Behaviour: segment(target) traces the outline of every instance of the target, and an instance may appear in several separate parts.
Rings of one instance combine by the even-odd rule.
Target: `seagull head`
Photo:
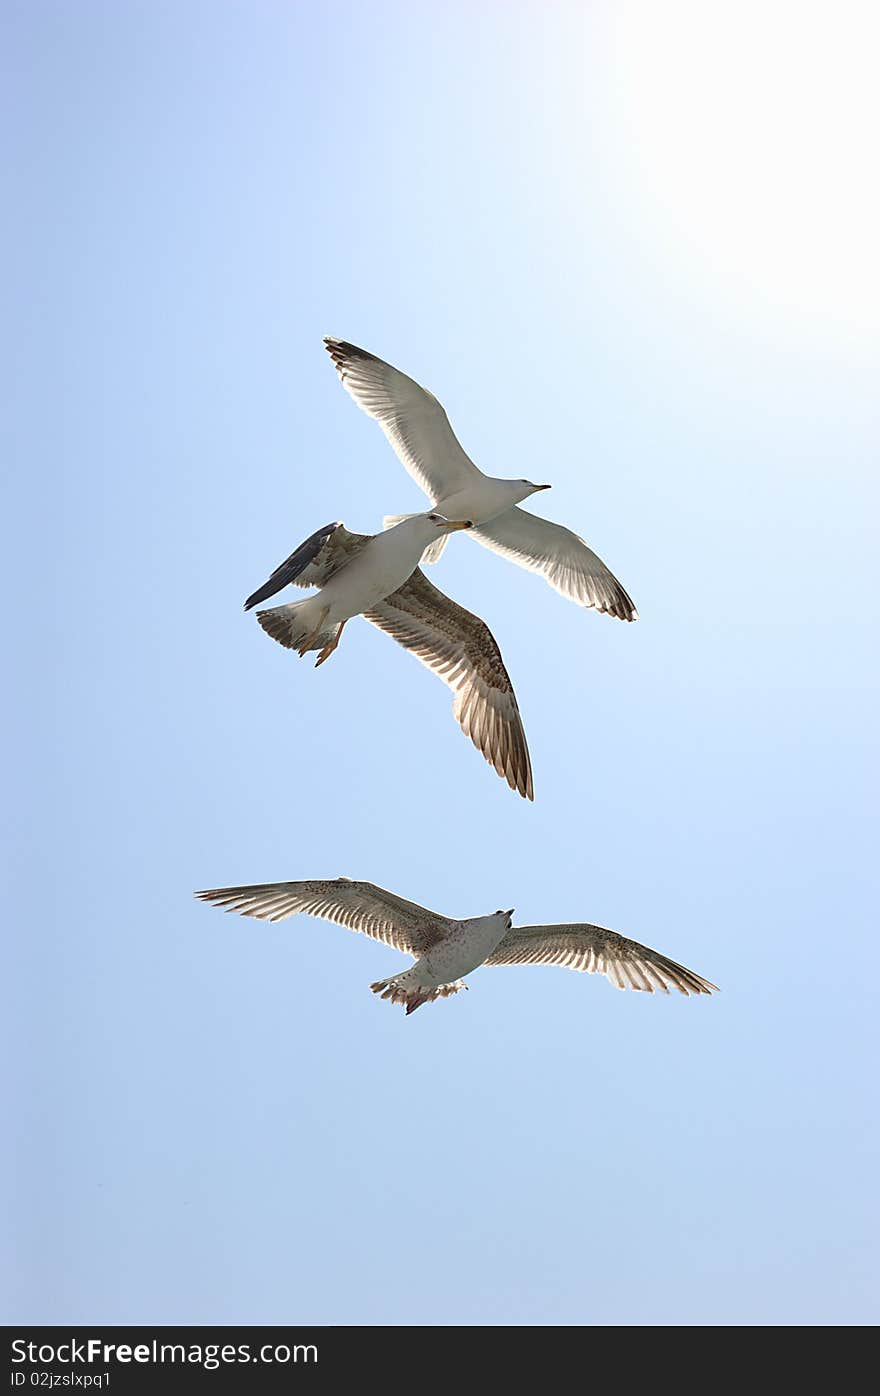
[[[511,909],[507,911],[499,910],[495,913],[496,916],[505,917],[507,920],[508,928],[510,928],[515,909]]]
[[[432,512],[426,515],[428,521],[442,534],[447,534],[454,531],[470,529],[473,527],[473,522],[469,520],[458,521],[449,519],[438,513]]]
[[[533,493],[549,489],[553,486],[549,484],[536,484],[526,479],[522,479],[516,483],[518,483],[528,488],[529,493]]]

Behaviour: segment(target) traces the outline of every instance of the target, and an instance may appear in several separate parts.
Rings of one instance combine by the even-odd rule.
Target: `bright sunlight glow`
[[[873,3],[789,3],[785,0],[708,3],[703,0],[668,0],[664,3],[623,3],[614,13],[613,97],[625,132],[624,162],[650,204],[653,228],[698,270],[701,265],[752,311],[763,308],[775,316],[863,331],[880,323],[880,196],[878,192],[878,137],[880,133],[880,6]]]

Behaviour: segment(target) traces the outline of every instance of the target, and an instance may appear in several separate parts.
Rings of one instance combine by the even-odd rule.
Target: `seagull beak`
[[[535,491],[541,491],[549,489],[553,486],[549,484],[542,484],[534,486]]]
[[[474,526],[472,521],[468,520],[463,521],[452,521],[447,523],[445,531],[449,532],[470,529]]]

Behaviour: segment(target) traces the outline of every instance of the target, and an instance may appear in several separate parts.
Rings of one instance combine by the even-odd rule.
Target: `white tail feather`
[[[285,647],[300,650],[303,642],[309,636],[320,613],[315,606],[318,597],[310,597],[303,601],[287,604],[257,612],[257,619],[264,631]],[[322,649],[333,639],[340,626],[330,626],[317,634],[307,647],[311,651]]]
[[[468,987],[462,979],[437,986],[423,987],[412,982],[410,978],[412,970],[389,979],[374,982],[370,986],[372,992],[385,999],[405,1007],[408,1015],[425,1002],[430,1002],[438,998],[450,996]]]

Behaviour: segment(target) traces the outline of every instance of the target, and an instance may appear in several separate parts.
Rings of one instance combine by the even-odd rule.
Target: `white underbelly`
[[[321,595],[322,603],[330,606],[329,622],[338,624],[366,611],[403,585],[418,563],[418,559],[385,557],[380,554],[376,557],[365,556],[357,558],[336,577],[332,578],[323,589]]]
[[[435,984],[450,982],[464,977],[484,963],[507,933],[507,922],[493,920],[490,925],[455,930],[439,945],[435,946],[424,959],[422,963]]]
[[[508,493],[497,489],[480,487],[463,490],[436,503],[435,508],[447,518],[457,520],[469,520],[475,524],[486,523],[511,508],[514,502]]]

